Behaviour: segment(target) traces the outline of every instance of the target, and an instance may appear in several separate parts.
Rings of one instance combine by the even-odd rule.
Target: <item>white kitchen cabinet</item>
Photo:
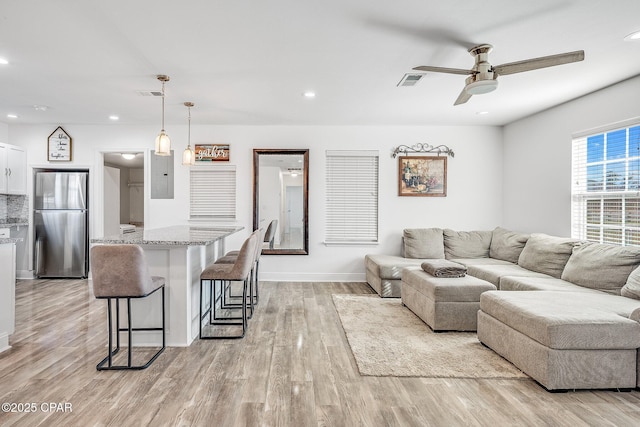
[[[8,194],[27,195],[27,175],[26,152],[23,148],[8,144],[0,143],[0,194]]]

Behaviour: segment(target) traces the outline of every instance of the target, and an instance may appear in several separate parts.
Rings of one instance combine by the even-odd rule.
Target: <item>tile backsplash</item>
[[[29,216],[29,205],[28,196],[24,195],[0,195],[0,222],[12,222],[18,220],[27,220]]]

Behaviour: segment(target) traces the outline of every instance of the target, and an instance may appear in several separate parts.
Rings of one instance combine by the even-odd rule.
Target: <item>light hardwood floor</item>
[[[17,288],[17,329],[11,340],[12,349],[0,355],[0,402],[35,403],[37,411],[30,413],[0,413],[0,426],[90,426],[99,425],[128,426],[426,426],[541,426],[635,426],[640,425],[640,392],[586,391],[550,394],[532,380],[494,380],[364,377],[359,374],[331,298],[336,293],[373,293],[365,283],[263,283],[260,303],[243,340],[195,341],[189,348],[168,348],[148,370],[136,372],[96,372],[95,365],[106,353],[106,303],[92,297],[86,280],[35,280],[19,282]],[[72,412],[43,411],[42,403],[51,403],[71,404]]]

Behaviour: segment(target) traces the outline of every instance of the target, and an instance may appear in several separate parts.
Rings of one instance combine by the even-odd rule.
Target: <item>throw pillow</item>
[[[632,271],[627,280],[625,284],[621,290],[621,295],[625,297],[636,299],[640,299],[640,268],[636,268],[636,269]],[[638,312],[640,315],[640,309],[633,312]],[[640,316],[639,319],[633,319],[640,321]]]
[[[456,231],[449,229],[444,229],[445,258],[450,259],[487,258],[488,258],[492,235],[492,231]]]
[[[634,269],[640,265],[640,248],[588,242],[574,247],[571,255],[562,273],[562,279],[584,287],[619,295],[629,276]]]
[[[567,262],[572,253],[572,249],[579,242],[572,239],[556,237],[540,233],[532,233],[518,259],[518,265],[529,270],[549,275],[556,278],[560,278]]]
[[[444,258],[443,230],[439,228],[423,228],[421,229],[406,229],[403,231],[404,251],[404,257],[408,258],[425,259],[435,259]]]
[[[492,258],[508,261],[516,264],[520,255],[526,243],[529,238],[529,234],[517,233],[497,226],[492,233],[489,255]]]

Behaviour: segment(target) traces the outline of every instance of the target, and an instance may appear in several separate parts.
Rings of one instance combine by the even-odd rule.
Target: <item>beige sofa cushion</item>
[[[489,291],[482,294],[480,300],[480,307],[482,311],[514,329],[550,348],[557,349],[634,349],[640,347],[640,323],[630,320],[629,316],[640,306],[640,302],[623,297],[593,292],[521,291],[515,292]]]
[[[630,298],[636,299],[640,299],[640,268],[636,268],[636,269],[632,271],[627,280],[625,284],[621,290],[621,295]]]
[[[599,293],[599,291],[577,285],[561,279],[549,277],[545,278],[520,276],[504,276],[500,278],[499,287],[500,290],[509,291],[554,291],[577,292]]]
[[[492,235],[492,231],[456,231],[449,229],[444,229],[444,244],[445,258],[449,259],[456,258],[488,258]]]
[[[542,278],[547,278],[551,277],[545,274],[532,271],[511,263],[506,264],[498,264],[482,265],[476,264],[467,266],[468,270],[468,275],[490,282],[500,289],[501,278],[505,276],[520,276]]]
[[[366,269],[381,279],[401,279],[401,273],[404,268],[415,268],[420,269],[424,259],[411,259],[398,256],[379,254],[369,254],[365,256],[365,265]]]
[[[444,253],[443,230],[439,228],[421,228],[417,229],[406,229],[403,231],[404,251],[403,255],[407,258],[420,259],[435,259],[444,258]]]
[[[577,240],[552,236],[540,233],[532,233],[518,259],[518,265],[526,269],[537,272],[547,274],[556,278],[561,278],[563,270],[568,260],[572,253],[572,249],[578,242]]]
[[[596,243],[586,242],[574,247],[571,255],[562,273],[562,279],[584,287],[594,289],[613,294],[619,295],[629,276],[634,269],[640,265],[640,248]]]
[[[519,257],[529,238],[529,234],[518,233],[499,227],[498,227],[493,230],[490,246],[489,256],[492,258],[508,261],[513,263],[517,263]]]

